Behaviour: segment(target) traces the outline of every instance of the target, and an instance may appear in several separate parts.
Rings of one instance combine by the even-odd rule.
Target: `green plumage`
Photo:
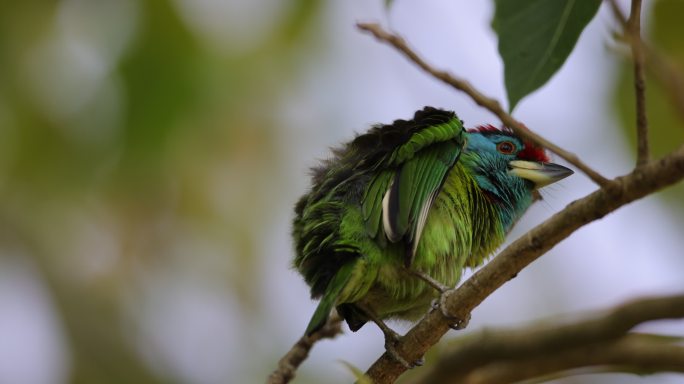
[[[514,159],[496,153],[496,141],[513,140],[520,152],[526,145],[509,133],[496,130],[468,133],[454,113],[427,107],[408,121],[398,120],[391,125],[377,126],[334,152],[334,157],[314,170],[312,189],[296,204],[293,234],[296,250],[294,265],[311,287],[312,296],[321,300],[306,330],[310,334],[325,324],[331,310],[335,307],[354,331],[369,320],[362,308],[370,308],[380,318],[416,319],[423,315],[438,292],[408,272],[408,268],[420,271],[450,287],[457,283],[464,268],[477,266],[502,243],[506,232],[532,201],[533,182],[509,174],[507,161]],[[505,160],[499,175],[488,169]]]

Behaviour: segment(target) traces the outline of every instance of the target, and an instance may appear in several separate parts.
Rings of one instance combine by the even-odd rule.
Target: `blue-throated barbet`
[[[417,271],[447,286],[455,286],[464,268],[479,266],[504,240],[505,235],[533,201],[537,189],[567,177],[574,172],[551,162],[543,149],[521,139],[508,130],[485,126],[465,131],[461,120],[452,112],[427,107],[415,113],[413,120],[398,120],[390,125],[378,125],[333,151],[332,157],[313,169],[311,190],[296,203],[293,231],[296,254],[294,265],[310,286],[312,296],[321,300],[306,330],[310,334],[323,326],[334,307],[354,332],[369,320],[395,318],[415,321],[424,314],[439,292],[410,271]]]

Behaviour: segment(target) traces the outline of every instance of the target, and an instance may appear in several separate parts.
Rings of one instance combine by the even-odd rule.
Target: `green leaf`
[[[574,47],[582,31],[596,13],[602,1],[597,0],[495,0],[496,8],[492,26],[499,38],[498,50],[504,62],[505,83],[509,100],[509,109],[511,112],[520,100],[546,83],[564,63]]]
[[[673,104],[670,96],[659,80],[647,71],[646,76],[646,109],[649,126],[649,139],[652,158],[659,158],[677,148],[684,140],[684,125]],[[681,16],[684,12],[684,3],[680,0],[661,0],[653,4],[652,17],[649,23],[650,31],[644,31],[643,36],[649,36],[649,41],[658,51],[666,56],[670,64],[684,74],[684,42],[681,38],[684,34],[684,26],[681,22]],[[636,154],[636,139],[635,98],[632,62],[628,57],[621,66],[617,83],[614,92],[614,100],[621,127],[628,141],[631,150]],[[680,208],[684,210],[684,184],[680,183],[671,188],[666,189],[661,195]]]

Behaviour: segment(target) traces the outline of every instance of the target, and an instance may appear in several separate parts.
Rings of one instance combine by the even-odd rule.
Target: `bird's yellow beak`
[[[541,188],[565,178],[573,174],[575,172],[570,169],[560,165],[552,163],[544,163],[520,160],[514,160],[509,162],[510,169],[509,172],[525,179],[532,181],[536,188]]]

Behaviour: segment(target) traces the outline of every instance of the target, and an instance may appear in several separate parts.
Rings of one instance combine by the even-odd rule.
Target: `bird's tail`
[[[335,275],[328,285],[306,329],[305,335],[309,336],[323,327],[326,323],[334,306],[337,304],[337,299],[349,280],[355,263],[353,262],[349,262],[342,266]]]

